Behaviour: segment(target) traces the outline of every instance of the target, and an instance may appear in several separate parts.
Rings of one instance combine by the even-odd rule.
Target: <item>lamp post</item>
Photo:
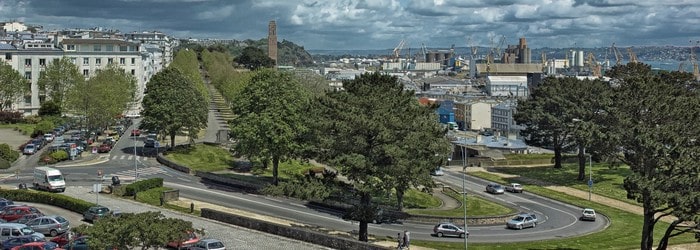
[[[465,250],[467,249],[468,236],[465,234],[468,232],[467,219],[467,212],[466,193],[465,182],[466,176],[467,158],[465,146],[461,145],[460,146],[462,150],[463,159],[463,163],[462,190],[464,213],[464,229],[465,233],[464,242]]]
[[[136,148],[137,142],[137,138],[134,134],[133,136],[134,142],[134,161],[135,165],[134,169],[135,169],[134,175],[135,179],[134,179],[135,181],[138,177],[138,173],[137,172],[138,168],[137,159],[137,146]]]

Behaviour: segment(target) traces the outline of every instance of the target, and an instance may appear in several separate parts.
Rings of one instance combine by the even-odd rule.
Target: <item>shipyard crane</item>
[[[397,46],[393,49],[392,55],[394,60],[399,61],[400,59],[400,55],[401,51],[405,45],[405,40],[401,40]]]
[[[423,60],[423,62],[427,61],[428,50],[427,49],[424,43],[422,43],[421,46],[421,52]]]
[[[628,47],[627,50],[628,54],[630,59],[629,60],[630,63],[639,63],[639,61],[637,57],[632,48],[633,47]]]
[[[591,52],[589,52],[587,56],[587,62],[589,69],[593,75],[593,76],[597,77],[601,77],[601,66],[596,59],[594,54]]]
[[[615,66],[620,65],[622,64],[623,56],[621,52],[615,47],[615,43],[613,43],[610,49],[611,51],[611,53],[613,53],[616,59],[616,61]]]

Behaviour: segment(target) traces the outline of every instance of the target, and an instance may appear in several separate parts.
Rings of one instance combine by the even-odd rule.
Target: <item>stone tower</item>
[[[277,65],[277,43],[276,26],[276,22],[273,20],[269,22],[268,39],[268,54],[271,59],[273,59],[275,65]]]

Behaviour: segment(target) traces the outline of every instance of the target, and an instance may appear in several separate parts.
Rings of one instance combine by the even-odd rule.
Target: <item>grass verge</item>
[[[163,187],[159,187],[136,193],[136,201],[148,204],[155,206],[160,206],[160,200],[161,194],[165,191],[174,190],[171,188]],[[168,209],[173,210],[184,213],[190,213],[190,207],[183,207],[171,204],[165,202],[162,207]],[[201,211],[196,209],[194,211],[194,215],[201,216]]]
[[[470,217],[474,217],[491,216],[508,214],[516,211],[513,209],[487,200],[475,195],[469,195],[466,197],[467,211],[467,215]],[[425,209],[410,209],[405,212],[415,215],[420,215],[441,216],[453,218],[461,218],[464,214],[463,201],[458,208],[447,210]],[[459,201],[460,200],[464,201],[461,195],[454,192],[446,191],[445,194]]]
[[[488,244],[480,243],[470,244],[470,249],[626,249],[639,249],[642,224],[642,216],[638,215],[585,200],[559,192],[550,190],[543,187],[533,185],[528,187],[528,192],[530,192],[581,207],[589,207],[606,216],[611,219],[611,224],[606,230],[579,237],[554,240],[541,241],[517,243],[495,243]],[[451,243],[415,240],[411,244],[437,249],[464,249],[463,243]],[[692,234],[685,234],[670,239],[670,244],[680,244],[696,242]],[[504,183],[508,182],[508,180],[496,175],[491,174],[484,172],[477,172],[472,175],[496,182]],[[659,240],[669,224],[664,222],[659,222],[656,226],[654,238]]]
[[[197,144],[185,149],[179,149],[169,153],[165,156],[167,159],[179,164],[187,166],[194,170],[209,172],[214,172],[228,169],[234,167],[234,160],[232,155],[226,149],[215,146],[201,144]]]
[[[18,132],[28,136],[32,134],[34,130],[35,126],[35,124],[18,123],[16,124],[0,124],[0,128],[4,128],[11,129],[18,131]]]

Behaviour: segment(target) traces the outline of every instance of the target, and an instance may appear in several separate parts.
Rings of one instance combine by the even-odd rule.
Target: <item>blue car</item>
[[[5,250],[9,250],[14,247],[23,245],[27,243],[34,242],[41,242],[45,241],[44,239],[39,237],[35,235],[26,235],[28,236],[23,236],[11,238],[6,240],[2,242],[2,249]]]

